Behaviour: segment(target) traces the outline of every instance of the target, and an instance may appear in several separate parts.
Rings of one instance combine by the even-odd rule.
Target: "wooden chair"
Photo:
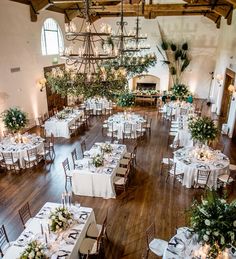
[[[173,158],[170,157],[168,153],[167,156],[164,156],[162,152],[161,158],[160,167],[159,171],[160,169],[160,173],[162,176],[164,167],[168,167],[167,168],[168,171],[171,167],[172,165],[173,167]]]
[[[120,190],[126,192],[127,187],[129,178],[129,172],[131,171],[127,170],[126,171],[126,172],[124,176],[115,176],[114,181],[114,185],[116,190]]]
[[[72,186],[72,174],[71,172],[68,158],[67,158],[62,162],[63,170],[64,168],[65,180],[65,187],[67,186],[67,182],[69,181],[71,186]]]
[[[129,175],[130,173],[131,167],[131,163],[129,162],[127,166],[128,167],[118,167],[116,171],[116,176],[123,177],[127,174]]]
[[[29,204],[27,201],[19,210],[18,212],[20,216],[20,218],[24,227],[25,229],[26,227],[29,223],[32,217],[32,216],[30,209]]]
[[[131,138],[132,136],[132,124],[126,122],[124,125],[124,128],[122,133],[123,135],[123,140],[126,138]]]
[[[14,157],[12,152],[3,152],[2,154],[3,160],[3,164],[4,168],[8,169],[13,170],[16,172],[20,170],[20,163],[19,158]]]
[[[77,134],[75,133],[77,133],[80,126],[80,122],[76,121],[69,127],[70,136],[75,135]]]
[[[38,155],[37,148],[33,148],[29,150],[27,150],[27,156],[25,157],[24,158],[25,163],[26,167],[30,168],[30,167],[38,164]]]
[[[207,170],[202,170],[198,169],[197,173],[194,180],[194,187],[197,188],[199,187],[206,188],[208,183],[209,178],[211,171]]]
[[[178,179],[182,179],[184,175],[184,173],[181,169],[177,168],[177,166],[175,162],[171,163],[169,165],[168,173],[166,179],[166,183],[168,180],[169,176],[173,176],[174,182],[175,184],[175,180],[176,178]]]
[[[84,157],[84,152],[85,152],[87,148],[86,149],[86,144],[85,140],[83,140],[80,145],[81,145],[81,149],[83,157]]]
[[[75,147],[71,153],[73,165],[73,166],[75,170],[77,166],[78,156],[76,148]]]
[[[102,104],[100,103],[96,103],[96,115],[102,115]]]
[[[50,144],[49,142],[45,142],[42,150],[38,152],[39,161],[41,159],[43,159],[46,165],[47,160],[48,161],[52,162],[54,160],[52,155],[51,152]]]
[[[145,135],[146,134],[145,123],[138,123],[136,126],[136,137],[139,138],[143,138]]]
[[[0,228],[0,253],[1,257],[3,257],[5,252],[6,252],[6,250],[10,247],[10,243],[7,235],[6,232],[4,225],[3,224]]]
[[[80,258],[86,255],[99,256],[101,251],[102,237],[103,231],[104,233],[103,229],[102,229],[99,235],[96,239],[87,237],[85,237],[81,243],[79,250]]]
[[[167,250],[168,243],[167,241],[160,239],[156,239],[155,236],[155,226],[153,222],[147,229],[146,232],[147,251],[147,259],[150,251],[156,255],[162,257],[165,250],[166,248]]]
[[[107,124],[108,124],[108,133],[111,137],[111,139],[113,142],[115,137],[116,138],[118,130],[116,129],[114,129],[114,125],[113,122],[109,122],[109,120]]]
[[[223,174],[218,176],[217,180],[219,185],[223,185],[223,187],[225,187],[231,184],[234,180],[235,171],[234,170],[230,170],[230,173],[228,174]]]
[[[151,131],[151,129],[152,119],[147,119],[147,121],[145,125],[144,123],[144,127],[146,130],[147,131],[148,131],[150,135]]]
[[[50,149],[54,156],[55,156],[55,138],[53,133],[52,132],[49,140],[50,145]]]

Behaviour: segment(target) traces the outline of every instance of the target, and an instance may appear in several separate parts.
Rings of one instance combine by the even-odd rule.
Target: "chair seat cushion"
[[[229,168],[231,171],[236,171],[236,165],[232,164],[231,165],[230,163]]]
[[[228,176],[230,175],[224,174],[222,176],[221,174],[218,178],[219,180],[225,183],[229,182],[229,183],[233,182],[233,178],[231,177]]]
[[[130,160],[128,159],[121,159],[120,162],[121,165],[126,165],[127,166],[130,162]]]
[[[89,251],[89,254],[95,254],[96,252],[97,247],[97,243],[96,239],[88,238],[84,238],[80,246],[79,251],[82,254],[87,254]]]
[[[6,159],[5,162],[7,165],[11,165],[17,162],[18,160],[18,158],[13,158],[13,161],[11,160]]]
[[[124,185],[125,181],[124,177],[122,177],[116,176],[114,179],[114,184],[117,185]]]
[[[103,127],[104,128],[108,128],[108,125],[107,124],[103,124],[102,128]]]
[[[116,173],[118,175],[125,175],[125,174],[127,170],[126,168],[118,167]]]
[[[98,224],[97,224],[94,222],[92,222],[89,226],[86,234],[87,236],[93,238],[97,238],[101,232],[102,229],[102,225]]]
[[[37,159],[37,157],[36,156],[33,156],[29,157],[24,157],[24,160],[28,162],[36,161]]]
[[[171,162],[173,162],[173,159],[172,158],[168,159],[169,158],[163,158],[162,161],[162,163],[167,165]]]
[[[158,239],[153,239],[149,244],[149,249],[155,254],[159,256],[162,256],[164,252],[168,245],[168,242],[164,240]]]
[[[123,158],[126,158],[131,159],[132,157],[132,153],[127,152],[127,154],[126,152],[123,156]]]

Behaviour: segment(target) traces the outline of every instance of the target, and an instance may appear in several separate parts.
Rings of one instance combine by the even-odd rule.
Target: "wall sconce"
[[[216,76],[216,80],[219,85],[219,87],[221,87],[223,83],[223,75],[221,74],[217,74]]]
[[[42,93],[43,90],[46,86],[46,82],[47,82],[46,78],[43,77],[43,78],[37,80],[37,85]]]
[[[231,84],[228,86],[228,91],[230,92],[230,96],[233,96],[232,99],[233,102],[235,99],[235,97],[233,95],[236,91],[236,86],[235,86]]]

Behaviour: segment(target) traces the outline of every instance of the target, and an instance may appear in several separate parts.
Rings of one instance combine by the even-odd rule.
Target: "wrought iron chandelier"
[[[119,50],[108,44],[104,44],[111,35],[112,31],[110,25],[102,24],[101,27],[100,32],[97,31],[94,25],[91,21],[91,17],[93,14],[91,10],[89,0],[85,0],[84,10],[83,8],[84,19],[80,28],[78,32],[76,26],[73,22],[71,22],[65,26],[66,38],[68,42],[74,43],[65,49],[61,56],[61,58],[65,59],[68,66],[72,66],[76,73],[83,74],[87,82],[93,81],[93,79],[99,75],[101,78],[101,80],[106,80],[107,76],[107,70],[102,66],[102,62],[116,58]]]

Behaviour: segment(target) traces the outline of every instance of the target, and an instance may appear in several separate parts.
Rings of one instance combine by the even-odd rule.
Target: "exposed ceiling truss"
[[[232,21],[232,14],[235,7],[236,9],[236,0],[185,0],[186,4],[154,4],[152,0],[124,0],[124,16],[137,16],[137,14],[146,18],[147,19],[153,19],[159,16],[183,16],[200,15],[205,16],[215,22],[218,28],[220,27],[221,18],[227,19],[227,24],[230,25]],[[82,17],[84,2],[83,0],[9,0],[11,1],[29,5],[31,21],[37,21],[37,16],[44,10],[48,10],[61,13],[65,15],[65,21],[67,22],[72,20],[76,17]],[[120,15],[120,0],[92,0],[92,7],[94,14],[95,12],[94,20],[104,17],[116,17]]]

